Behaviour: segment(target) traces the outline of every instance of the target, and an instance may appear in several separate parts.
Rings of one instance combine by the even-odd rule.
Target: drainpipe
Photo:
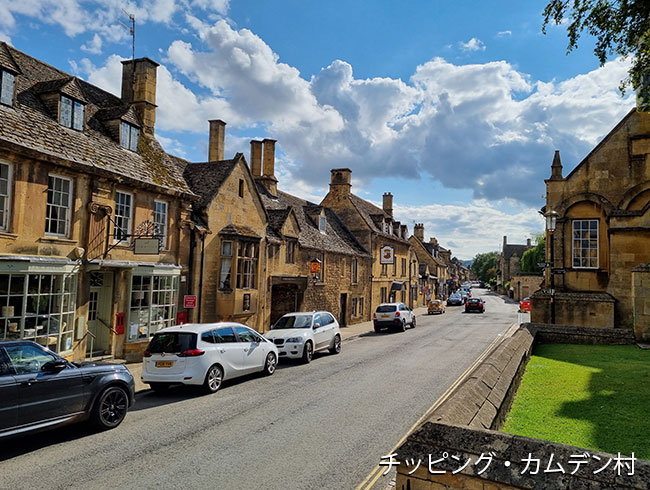
[[[205,239],[205,232],[201,236],[201,256],[200,261],[199,282],[198,289],[199,287],[198,296],[198,322],[201,323],[202,314],[202,302],[203,280],[204,265]]]

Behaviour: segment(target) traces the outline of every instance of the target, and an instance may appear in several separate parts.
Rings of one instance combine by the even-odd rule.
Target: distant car
[[[428,304],[428,309],[427,313],[430,315],[435,314],[441,314],[445,313],[445,305],[443,301],[439,300],[431,300]]]
[[[0,439],[32,431],[42,430],[88,419],[98,428],[102,430],[115,428],[123,421],[129,408],[134,402],[134,380],[128,369],[122,364],[100,363],[72,363],[41,345],[31,341],[20,340],[16,341],[0,341]]]
[[[459,306],[464,304],[463,298],[459,292],[454,292],[448,297],[447,301],[447,305],[450,306]]]
[[[467,299],[472,297],[471,290],[469,289],[462,289],[460,292],[463,303],[466,302]]]
[[[485,313],[485,305],[484,301],[480,298],[468,298],[465,304],[465,312],[468,313],[473,311],[477,311],[481,313]]]
[[[527,297],[520,301],[520,306],[519,311],[522,312],[530,312],[531,310],[531,301],[529,297]]]
[[[278,358],[278,350],[274,344],[246,325],[233,322],[207,324],[188,324],[164,328],[155,333],[144,353],[142,377],[142,381],[150,385],[153,390],[161,391],[176,383],[201,386],[209,393],[214,393],[220,388],[222,381],[257,372],[272,375],[276,369]]]
[[[402,332],[406,330],[406,325],[410,325],[414,329],[416,325],[416,320],[415,313],[404,304],[400,302],[401,303],[384,303],[379,305],[373,315],[373,323],[375,332],[379,332],[383,328],[391,328],[396,329]]]
[[[316,312],[298,312],[285,314],[271,327],[271,331],[264,336],[277,347],[280,358],[300,358],[306,363],[310,362],[314,353],[328,349],[333,355],[341,352],[341,335],[338,323],[332,314],[326,311]]]

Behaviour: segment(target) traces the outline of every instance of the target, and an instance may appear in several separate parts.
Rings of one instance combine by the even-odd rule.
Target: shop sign
[[[394,251],[393,247],[389,246],[385,246],[380,249],[380,263],[381,265],[388,264],[393,264],[394,262]]]
[[[195,295],[185,295],[184,298],[184,308],[196,308],[197,304],[197,296]]]
[[[134,255],[159,255],[159,250],[160,242],[158,238],[136,238],[134,241]]]

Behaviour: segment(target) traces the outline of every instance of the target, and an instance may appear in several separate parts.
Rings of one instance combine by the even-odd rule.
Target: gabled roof
[[[384,220],[393,220],[384,210],[365,200],[351,193],[349,196],[350,201],[357,210],[362,218],[373,232],[385,237],[389,237],[395,240],[406,242],[409,241],[393,234],[389,234],[384,232],[381,225]]]
[[[179,165],[180,161],[165,152],[156,139],[141,134],[138,153],[124,148],[113,139],[101,120],[95,117],[98,111],[124,105],[121,99],[103,90],[25,54],[4,43],[0,43],[0,57],[7,58],[2,53],[8,54],[15,65],[18,73],[15,85],[16,101],[13,107],[0,107],[0,145],[17,152],[34,153],[36,158],[43,156],[48,160],[91,173],[121,178],[127,181],[142,183],[170,191],[181,193],[190,198],[194,197],[183,178],[183,165]],[[57,86],[76,90],[86,103],[85,116],[87,124],[83,132],[64,127],[50,114],[37,90],[50,89]]]
[[[277,211],[287,211],[291,209],[295,214],[300,230],[298,242],[301,247],[319,250],[326,252],[334,252],[349,255],[369,257],[369,253],[358,241],[333,210],[299,198],[290,194],[279,191],[277,198],[270,195],[262,183],[258,182],[258,190],[269,215],[281,216]],[[327,220],[325,234],[319,231],[317,222],[312,221],[310,216],[320,214],[323,209]]]
[[[8,45],[4,43],[0,43],[0,67],[4,68],[15,73],[19,73],[19,68],[15,63],[12,56],[8,49]]]
[[[256,232],[247,226],[241,225],[229,224],[223,228],[219,231],[219,235],[236,236],[242,236],[254,238],[259,239],[261,238]]]
[[[199,198],[195,205],[196,209],[206,209],[219,191],[222,185],[235,167],[241,154],[237,154],[234,159],[212,162],[192,163],[188,163],[185,167],[183,175],[190,188]]]
[[[141,124],[133,107],[126,104],[97,110],[95,117],[101,121],[106,121],[120,119],[130,123],[141,128]]]
[[[502,252],[505,259],[508,260],[516,253],[518,257],[522,257],[523,253],[530,248],[533,248],[526,245],[506,244],[503,248]]]

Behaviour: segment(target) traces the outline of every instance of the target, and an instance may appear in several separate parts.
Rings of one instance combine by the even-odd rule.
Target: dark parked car
[[[485,305],[484,301],[480,298],[468,298],[465,303],[465,312],[467,313],[473,311],[477,311],[481,313],[485,312]]]
[[[72,363],[33,341],[0,341],[0,439],[29,431],[42,430],[78,421],[90,419],[98,429],[104,430],[116,427],[122,422],[128,409],[134,402],[134,380],[127,368],[120,364],[98,363]]]
[[[448,306],[452,306],[456,305],[459,306],[463,304],[463,299],[460,293],[459,292],[455,292],[451,294],[447,300],[447,304]]]

